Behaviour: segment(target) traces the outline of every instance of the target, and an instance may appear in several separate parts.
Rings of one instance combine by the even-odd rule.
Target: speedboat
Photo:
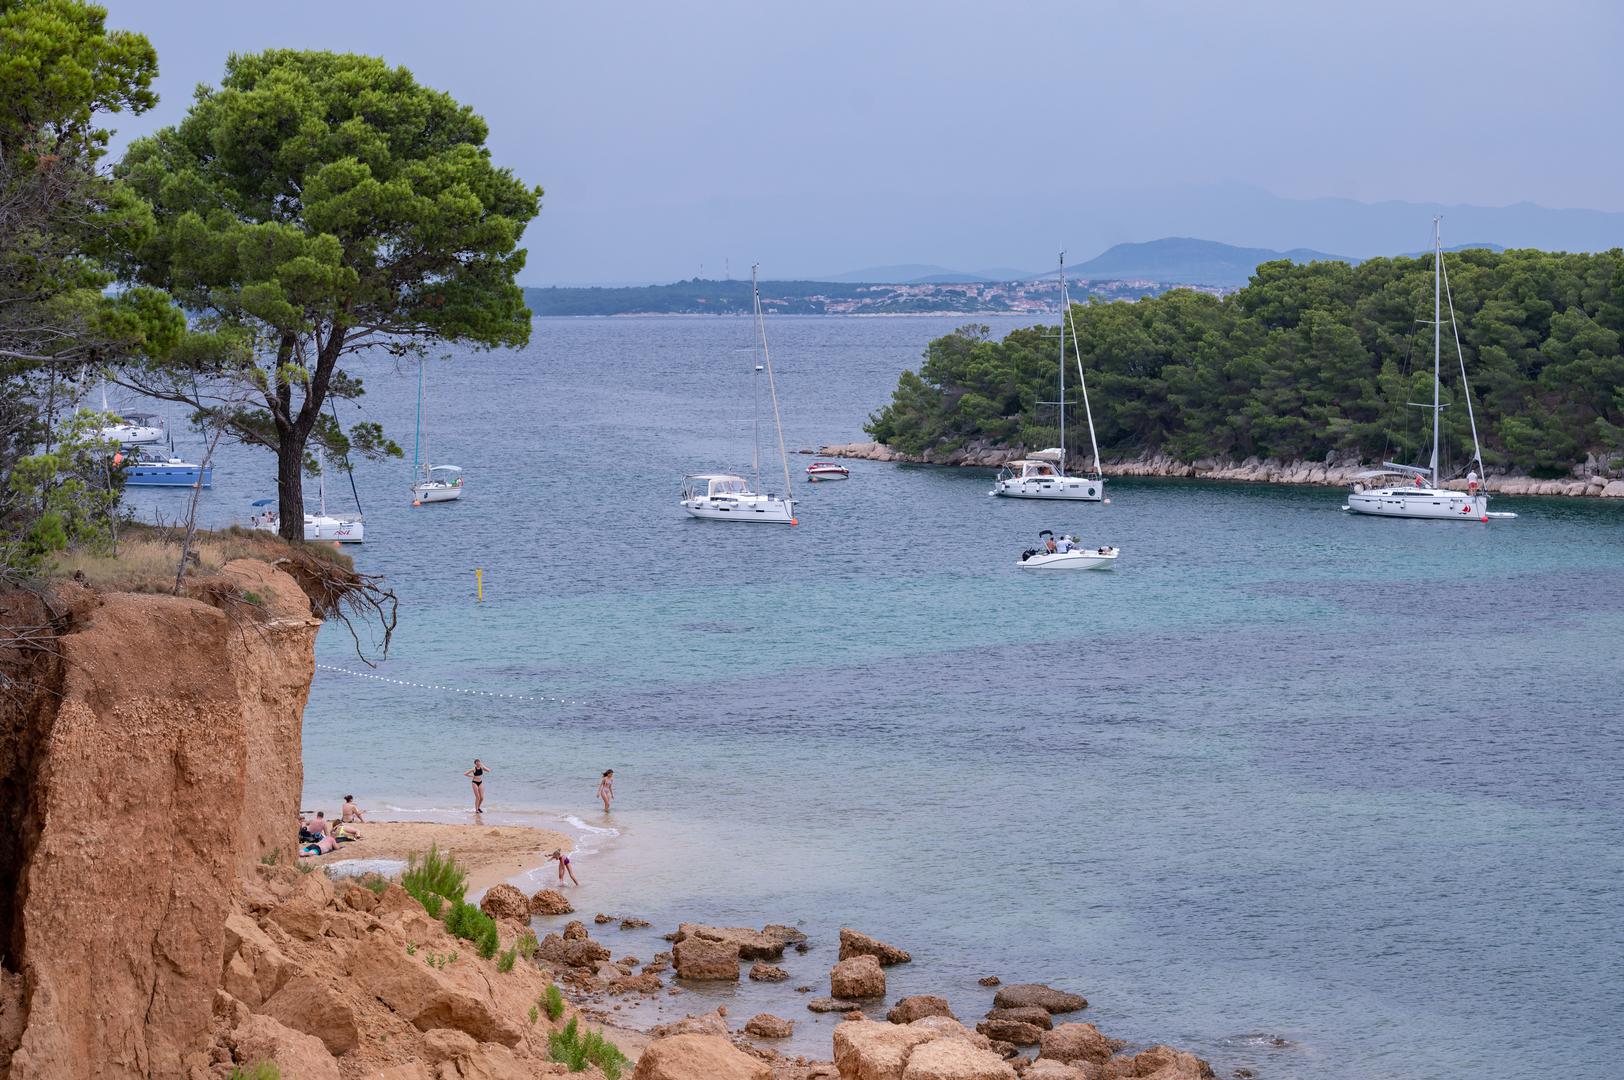
[[[1050,552],[1045,547],[1024,551],[1018,564],[1020,568],[1041,569],[1112,570],[1120,553],[1118,548],[1106,546],[1091,549],[1080,547],[1074,537],[1062,536],[1055,544],[1057,550]],[[1045,529],[1039,536],[1053,539],[1053,533]]]
[[[99,429],[99,434],[105,439],[125,446],[148,445],[163,442],[166,437],[161,418],[154,414],[132,412],[117,416],[117,422]]]
[[[806,470],[809,482],[829,480],[844,480],[849,478],[850,472],[848,468],[837,463],[827,462],[813,462]]]
[[[690,515],[698,518],[791,524],[796,524],[793,499],[770,494],[759,494],[752,491],[744,478],[728,474],[693,474],[685,476],[681,504]]]
[[[999,472],[991,494],[1015,498],[1102,501],[1104,484],[1101,478],[1067,476],[1061,470],[1062,452],[1056,448],[1037,452],[1028,457],[1009,462]]]
[[[412,485],[413,505],[451,501],[460,498],[463,492],[463,481],[460,468],[452,465],[424,466],[422,479]]]
[[[139,455],[123,464],[124,482],[128,486],[172,487],[199,487],[208,488],[212,486],[212,465],[201,465],[186,462],[174,457],[167,458],[149,457]]]

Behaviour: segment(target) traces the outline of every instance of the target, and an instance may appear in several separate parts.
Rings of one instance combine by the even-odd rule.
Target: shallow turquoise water
[[[461,504],[411,510],[402,466],[358,468],[370,539],[358,562],[386,576],[402,598],[400,633],[377,674],[409,681],[575,700],[573,705],[473,697],[320,673],[306,718],[307,802],[358,801],[441,817],[467,807],[462,771],[476,753],[494,769],[487,802],[495,819],[578,823],[582,909],[744,924],[803,920],[817,947],[789,963],[796,982],[825,987],[833,927],[851,924],[914,950],[916,963],[891,970],[893,993],[944,992],[969,1019],[988,1006],[979,975],[1052,981],[1089,995],[1088,1020],[1125,1039],[1170,1041],[1268,1078],[1476,1077],[1526,1054],[1567,1077],[1612,1077],[1624,1046],[1624,904],[1624,719],[1624,505],[1500,499],[1520,520],[1487,525],[1350,519],[1336,491],[1143,480],[1112,482],[1113,505],[1063,508],[987,498],[990,474],[854,462],[852,482],[804,488],[798,529],[687,521],[674,502],[683,471],[748,466],[748,324],[733,319],[539,320],[530,348],[431,366],[429,415],[437,453],[469,470]],[[806,318],[770,323],[791,448],[850,440],[926,343],[958,320]],[[1013,561],[1045,526],[1123,547],[1116,573],[1053,577],[1020,573]],[[273,474],[266,457],[236,450],[220,464],[208,512],[241,515]],[[786,987],[741,986],[699,994],[802,1019],[795,1048],[827,1053],[827,1031]],[[416,380],[379,363],[368,375],[368,413],[409,437]],[[342,629],[324,630],[320,661],[363,671]],[[593,809],[597,772],[615,767],[620,797],[611,822]],[[644,959],[659,945],[652,932],[610,939]],[[485,569],[486,603],[473,602],[473,568]],[[175,493],[152,493],[142,506],[179,507]]]

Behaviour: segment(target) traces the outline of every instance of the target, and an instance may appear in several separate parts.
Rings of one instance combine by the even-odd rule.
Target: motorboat
[[[1060,446],[1037,452],[1007,464],[999,471],[990,495],[1014,498],[1103,502],[1105,486],[1074,318],[1072,313],[1064,266],[1064,253],[1060,254],[1059,265],[1060,289],[1058,380],[1058,400],[1044,403],[1058,406]],[[1067,336],[1068,325],[1071,331],[1072,351],[1075,357],[1079,389],[1086,416],[1093,456],[1093,470],[1090,476],[1074,477],[1066,475],[1066,411],[1071,402],[1066,398]]]
[[[430,465],[427,453],[427,436],[423,427],[424,384],[425,378],[424,366],[420,361],[416,427],[414,439],[414,481],[411,486],[412,506],[453,501],[461,498],[463,491],[462,469],[454,465]]]
[[[1434,218],[1434,399],[1429,407],[1432,412],[1432,446],[1429,466],[1422,467],[1384,461],[1383,467],[1358,474],[1343,510],[1367,515],[1421,519],[1488,522],[1492,519],[1516,518],[1515,513],[1488,511],[1488,496],[1480,488],[1479,477],[1483,464],[1469,385],[1442,254],[1440,219]],[[1450,323],[1460,365],[1461,384],[1473,441],[1473,454],[1465,492],[1446,488],[1440,484],[1439,454],[1442,443],[1441,414],[1448,403],[1442,401],[1441,361],[1442,302],[1448,297]],[[1366,480],[1386,480],[1367,487]]]
[[[422,478],[412,486],[413,505],[452,501],[460,498],[463,491],[462,471],[458,466],[446,465],[433,466],[423,465],[421,473]]]
[[[304,540],[314,542],[361,543],[364,539],[364,522],[359,514],[354,519],[329,516],[326,511],[324,476],[318,476],[319,503],[317,513],[305,512],[303,527]],[[254,501],[251,505],[259,509],[250,519],[251,527],[275,533],[281,531],[277,500],[267,498]]]
[[[1080,570],[1112,570],[1120,553],[1118,548],[1109,546],[1090,548],[1082,547],[1074,537],[1065,536],[1055,539],[1049,530],[1044,530],[1039,537],[1049,537],[1044,546],[1023,552],[1018,566],[1025,569]],[[1046,550],[1051,542],[1056,550]]]
[[[849,479],[850,469],[838,463],[828,462],[815,462],[808,466],[806,470],[809,482]]]
[[[793,500],[772,494],[756,494],[744,477],[727,474],[692,474],[685,477],[681,504],[693,517],[720,520],[751,521],[761,523],[795,524]]]
[[[1099,477],[1072,477],[1063,474],[1064,453],[1058,448],[1051,448],[1008,463],[999,471],[992,494],[1015,498],[1044,499],[1065,499],[1085,501],[1103,501],[1104,483]]]
[[[141,487],[195,487],[210,488],[212,484],[212,464],[201,465],[187,462],[175,457],[162,458],[153,456],[136,455],[122,464],[125,485]]]
[[[797,525],[790,472],[772,363],[767,342],[759,281],[759,266],[752,266],[752,288],[757,360],[753,366],[752,387],[758,405],[751,420],[754,437],[752,457],[753,485],[743,477],[729,473],[694,473],[684,476],[680,505],[693,517],[714,520],[747,521]],[[759,404],[759,377],[765,374],[772,410],[785,487],[785,495],[762,494]]]

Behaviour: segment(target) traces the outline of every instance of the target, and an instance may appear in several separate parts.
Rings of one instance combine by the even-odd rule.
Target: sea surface
[[[449,506],[409,507],[409,463],[356,465],[369,539],[354,556],[400,596],[400,626],[387,657],[366,667],[343,626],[324,628],[305,730],[306,806],[333,808],[345,792],[381,816],[463,819],[471,802],[462,773],[477,754],[489,766],[487,818],[560,827],[578,837],[576,907],[654,919],[653,931],[597,930],[617,952],[648,959],[679,920],[802,924],[814,948],[786,960],[791,983],[713,987],[659,1000],[667,1016],[726,1002],[736,1022],[762,1009],[798,1020],[792,1051],[828,1055],[832,1021],[806,1012],[797,984],[825,993],[837,927],[848,924],[913,951],[913,963],[890,969],[892,993],[941,992],[972,1024],[991,1003],[979,976],[1052,982],[1091,999],[1082,1018],[1135,1043],[1168,1042],[1261,1077],[1316,1080],[1478,1077],[1526,1068],[1571,1079],[1617,1077],[1624,1052],[1624,502],[1497,498],[1520,518],[1486,525],[1368,519],[1343,514],[1338,490],[1126,479],[1109,483],[1112,503],[1065,506],[988,498],[991,472],[853,462],[849,483],[797,484],[798,527],[690,521],[676,503],[684,472],[751,469],[751,323],[737,318],[538,319],[528,348],[429,360],[424,418],[434,459],[465,468],[466,497]],[[768,322],[792,471],[810,462],[793,451],[852,439],[926,345],[962,318],[775,317]],[[242,521],[275,478],[267,453],[223,448],[204,522]],[[1043,527],[1122,547],[1115,573],[1032,574],[1015,564]],[[364,411],[412,449],[417,369],[366,361]],[[180,514],[183,492],[133,492],[140,513]],[[607,817],[592,797],[601,770],[615,768],[618,800]],[[353,509],[347,480],[332,476],[329,508]],[[774,446],[763,486],[784,487]],[[1000,335],[1025,320],[982,317]]]

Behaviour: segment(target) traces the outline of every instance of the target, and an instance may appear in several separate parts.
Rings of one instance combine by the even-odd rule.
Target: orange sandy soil
[[[543,865],[547,854],[557,847],[569,852],[574,841],[563,833],[522,826],[488,826],[476,824],[451,824],[416,822],[372,822],[352,827],[362,838],[354,843],[342,844],[337,852],[313,861],[324,866],[334,866],[351,859],[406,859],[410,854],[426,852],[432,843],[443,853],[450,853],[469,874],[469,892],[475,894],[514,875]]]

